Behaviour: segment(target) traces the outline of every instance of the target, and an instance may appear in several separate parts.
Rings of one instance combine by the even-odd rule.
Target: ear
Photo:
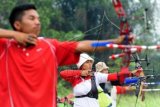
[[[14,26],[16,29],[16,30],[20,30],[21,28],[21,23],[19,21],[15,21]]]

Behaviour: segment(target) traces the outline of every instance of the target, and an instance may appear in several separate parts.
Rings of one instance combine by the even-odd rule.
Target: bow
[[[132,41],[132,39],[129,39],[129,36],[131,32],[131,27],[129,25],[129,23],[128,23],[126,14],[124,10],[121,2],[119,1],[121,0],[112,0],[112,1],[115,11],[117,14],[120,20],[120,35],[126,35],[125,39],[124,40],[124,44],[123,42],[125,48],[124,49],[122,45],[122,47],[120,45],[120,49],[122,48],[123,50],[123,54],[122,52],[119,56],[118,54],[118,57],[123,57],[123,66],[122,64],[120,72],[129,72],[128,67],[130,63],[131,56],[134,51],[135,54],[135,52],[140,50],[136,48],[135,47],[132,51],[132,48],[131,50],[127,47],[125,46],[126,45],[130,45]],[[115,45],[107,42],[105,43],[96,43],[91,46],[93,46],[97,47],[98,46],[106,46],[110,45],[111,47],[112,49],[113,47],[111,46],[114,46]],[[140,83],[139,85],[139,89],[140,88],[138,92],[137,98],[138,100],[138,96],[142,95],[140,96],[142,96],[142,101],[144,98],[144,93],[143,93],[140,91],[144,88],[142,83]],[[142,70],[141,73],[137,76],[144,76],[144,72]],[[141,66],[139,66],[135,68],[137,68],[138,69],[143,67]],[[141,64],[138,62],[136,62],[136,64]],[[138,57],[138,54],[135,55]],[[139,61],[138,59],[137,61]]]
[[[113,5],[116,13],[120,20],[120,35],[126,35],[125,41],[124,44],[127,45],[131,44],[131,40],[128,39],[128,37],[131,32],[131,28],[127,20],[127,16],[122,5],[121,1],[119,0],[112,0]],[[122,68],[128,68],[128,65],[129,67],[132,51],[128,49],[130,48],[125,48],[125,49],[121,55],[118,55],[124,58],[123,59],[123,64],[124,64]],[[139,88],[137,92],[136,93],[137,99],[136,98],[136,103],[137,105],[137,100],[139,96],[141,96],[141,99],[143,102],[144,98],[144,92],[142,92],[142,90],[144,87],[143,82],[140,81],[138,87],[136,88]],[[136,54],[136,59],[137,59],[135,63],[136,63],[136,69],[142,69],[142,66],[140,65],[139,58],[138,54]],[[144,72],[142,70],[139,75],[140,76],[144,76]]]
[[[127,16],[122,5],[121,1],[119,0],[112,0],[113,5],[116,13],[118,17],[120,20],[120,35],[125,35],[126,36],[123,44],[127,45],[130,44],[131,44],[131,40],[128,39],[129,34],[131,33],[131,28],[127,20]],[[125,53],[127,52],[123,52],[124,55],[124,53],[127,55],[123,56],[123,65],[121,66],[125,67],[128,67],[129,66],[130,54],[129,52]]]
[[[141,90],[143,90],[145,88],[144,83],[146,80],[147,79],[141,79],[138,83],[137,87],[136,94],[137,99],[136,100],[135,107],[136,107],[137,102],[139,97],[141,97],[141,101],[144,101],[145,97],[145,92]],[[145,76],[143,70],[141,63],[141,61],[137,53],[134,57],[133,55],[135,62],[136,66],[134,67],[137,69],[141,69],[139,73],[138,71],[139,74],[136,76],[144,77]]]

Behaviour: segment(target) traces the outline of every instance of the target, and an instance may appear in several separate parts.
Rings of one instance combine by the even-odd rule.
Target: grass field
[[[160,107],[160,92],[146,92],[145,95],[145,100],[142,102],[140,99],[139,97],[136,104],[136,99],[137,99],[135,95],[121,95],[117,97],[117,107]],[[59,104],[58,107],[73,107],[67,104]]]
[[[145,100],[142,102],[140,99],[139,97],[136,104],[136,98],[137,100],[136,96],[124,95],[118,96],[117,101],[117,107],[160,107],[160,92],[149,92],[145,93]]]

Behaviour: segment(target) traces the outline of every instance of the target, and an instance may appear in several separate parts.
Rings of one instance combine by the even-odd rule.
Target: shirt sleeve
[[[130,77],[131,75],[131,73],[129,72],[125,73],[127,72],[112,73],[108,74],[106,74],[98,72],[95,73],[96,77],[97,81],[98,79],[98,83],[106,83],[108,81],[116,81],[117,80],[121,82],[119,83],[124,83],[124,79],[127,77]]]
[[[100,83],[106,83],[107,82],[108,74],[100,73],[101,72],[96,72],[95,75],[96,79],[100,85]]]
[[[125,87],[121,86],[116,86],[117,94],[125,94],[126,92],[126,91]]]
[[[64,70],[60,72],[60,76],[65,80],[71,83],[75,82],[74,81],[75,78],[76,80],[76,78],[81,76],[81,70]]]
[[[119,72],[115,73],[110,73],[108,76],[107,80],[110,81],[117,81],[121,84],[123,84],[125,79],[125,78],[130,77],[132,77],[132,73],[128,72]]]
[[[75,64],[77,63],[79,59],[80,53],[76,52],[76,48],[78,44],[78,42],[70,41],[60,42],[56,40],[53,40],[52,42],[56,48],[56,55],[58,63],[58,65],[62,66],[64,65],[68,65]]]

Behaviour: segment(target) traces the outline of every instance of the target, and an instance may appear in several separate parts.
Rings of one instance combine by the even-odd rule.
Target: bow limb
[[[145,92],[143,90],[145,87],[144,82],[145,84],[145,80],[140,81],[141,83],[140,82],[140,87],[139,92],[137,98],[141,97],[141,101],[144,101],[145,99]],[[145,75],[143,71],[141,71],[140,75],[141,77],[145,77]]]
[[[127,17],[121,2],[120,0],[112,0],[113,5],[116,13],[118,17],[120,20],[120,35],[126,35],[125,40],[124,38],[124,43],[122,43],[127,45],[132,43],[130,42],[133,41],[129,39],[130,31],[131,33],[131,28],[127,20]],[[123,56],[122,60],[122,64],[121,67],[128,67],[130,62],[130,55],[132,54],[128,53],[124,56]]]
[[[120,0],[112,0],[113,5],[116,13],[120,20],[120,35],[129,35],[129,34],[131,30],[130,26],[127,20],[127,17],[121,2]]]
[[[141,98],[141,101],[144,101],[145,97],[145,92],[143,90],[145,87],[144,82],[145,84],[146,79],[140,77],[145,77],[145,74],[144,74],[142,66],[140,65],[140,61],[138,60],[140,60],[138,55],[136,53],[136,59],[135,57],[136,65],[137,70],[135,70],[132,72],[135,76],[139,77],[139,79],[138,83],[136,87],[137,87],[136,92],[136,97],[137,95],[135,106],[136,107],[138,99],[139,98]]]
[[[112,0],[112,1],[115,11],[117,14],[119,18],[125,16],[126,17],[125,11],[124,10],[122,6],[122,2],[121,4],[120,0]]]

